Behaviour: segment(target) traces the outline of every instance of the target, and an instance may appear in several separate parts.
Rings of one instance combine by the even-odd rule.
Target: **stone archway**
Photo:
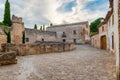
[[[107,39],[105,35],[101,37],[101,49],[106,50],[107,48]]]

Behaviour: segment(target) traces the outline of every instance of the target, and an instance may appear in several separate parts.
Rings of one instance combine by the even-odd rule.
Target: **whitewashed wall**
[[[116,37],[114,37],[116,45],[115,44],[116,50],[116,65],[118,70],[119,66],[119,37],[118,26],[119,28],[118,23],[118,17],[119,19],[118,12],[118,4],[119,4],[118,0],[114,0],[114,5],[113,3],[114,7],[114,24],[115,22],[114,27],[114,33],[115,31],[114,36]]]

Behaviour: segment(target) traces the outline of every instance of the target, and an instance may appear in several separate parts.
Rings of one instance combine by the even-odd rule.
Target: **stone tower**
[[[11,43],[14,44],[22,44],[23,31],[25,30],[24,25],[23,21],[22,23],[22,18],[20,17],[18,17],[14,15],[12,17],[12,22],[11,35]]]

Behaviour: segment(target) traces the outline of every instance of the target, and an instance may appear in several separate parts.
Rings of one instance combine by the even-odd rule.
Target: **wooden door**
[[[102,49],[106,50],[107,48],[107,43],[106,36],[102,36],[101,39],[101,49]]]

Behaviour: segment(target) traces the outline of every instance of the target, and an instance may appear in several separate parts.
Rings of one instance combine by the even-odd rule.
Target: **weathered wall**
[[[57,41],[57,37],[56,34],[57,36],[56,32],[44,31],[37,30],[33,29],[27,29],[26,27],[25,32],[25,37],[29,39],[29,41],[26,41],[26,44],[31,44],[36,42],[37,41],[42,41],[43,38],[44,40],[45,41]]]
[[[68,24],[60,25],[55,25],[51,27],[49,27],[48,26],[47,31],[55,31],[57,33],[57,37],[59,41],[63,42],[63,39],[67,40],[65,41],[68,42],[74,42],[75,39],[76,41],[76,43],[81,43],[85,41],[85,40],[88,41],[90,40],[90,34],[89,36],[90,30],[88,24],[88,22],[81,22],[79,23]],[[64,32],[66,36],[67,37],[62,37],[63,33]],[[74,34],[74,30],[75,32],[77,34]],[[84,33],[83,31],[84,28]]]
[[[24,25],[22,21],[22,18],[17,17],[13,15],[12,19],[12,23],[11,34],[11,43],[14,44],[22,44],[22,40],[24,28]]]
[[[91,36],[91,45],[96,48],[100,48],[100,39],[99,34],[95,34],[94,36]]]
[[[4,52],[15,51],[16,51],[19,56],[30,55],[39,54],[50,53],[59,52],[70,51],[76,49],[75,44],[71,43],[45,43],[41,44],[6,44],[2,45],[2,49]]]
[[[99,38],[100,47],[98,48],[101,48],[101,38],[104,36],[106,36],[106,40],[107,44],[108,44],[108,27],[107,23],[100,25],[99,28],[99,36],[98,40]],[[108,49],[108,45],[107,46],[107,51]]]
[[[0,28],[0,52],[1,50],[1,44],[7,43],[7,37],[3,31],[1,27]]]
[[[116,22],[115,27],[115,35],[116,49],[117,47],[116,54],[116,63],[117,69],[116,67],[117,73],[117,77],[118,79],[116,80],[119,80],[120,78],[120,0],[114,0],[113,2],[115,3],[113,4],[114,6],[115,22]]]

